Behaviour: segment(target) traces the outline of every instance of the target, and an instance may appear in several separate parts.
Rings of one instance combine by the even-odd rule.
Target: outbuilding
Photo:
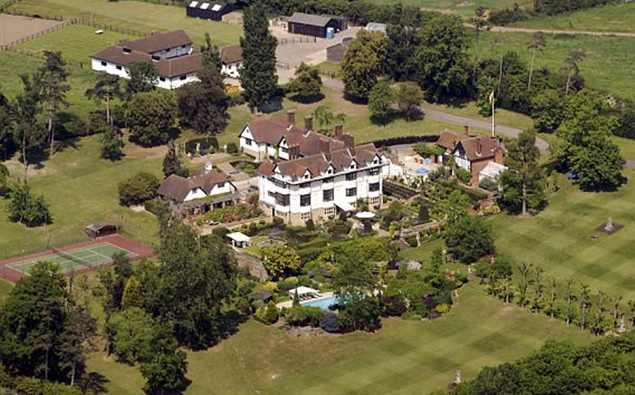
[[[186,16],[216,21],[222,21],[222,17],[233,10],[231,4],[228,4],[216,2],[208,2],[196,0],[190,2],[186,8]]]
[[[85,232],[91,239],[95,239],[101,237],[117,233],[117,227],[115,224],[100,222],[90,224],[85,228]]]
[[[233,232],[235,233],[230,233],[225,236],[230,240],[230,242],[233,247],[242,248],[246,247],[251,246],[251,238],[248,236],[240,232]]]
[[[327,31],[329,28],[333,29],[333,32],[337,32],[341,30],[342,22],[338,19],[331,16],[322,16],[296,12],[288,19],[288,32],[290,33],[325,38],[327,37]]]

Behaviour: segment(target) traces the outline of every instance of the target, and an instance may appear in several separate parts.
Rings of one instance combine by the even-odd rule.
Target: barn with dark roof
[[[327,37],[327,29],[332,28],[336,32],[343,30],[347,27],[346,19],[342,17],[338,17],[329,15],[317,15],[295,12],[288,20],[288,32],[290,33],[325,38]]]

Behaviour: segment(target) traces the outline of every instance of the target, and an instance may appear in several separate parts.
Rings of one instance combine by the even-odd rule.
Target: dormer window
[[[379,162],[379,158],[375,157],[375,158],[372,163],[374,164],[378,164]]]
[[[333,174],[333,171],[330,167],[328,170],[327,168],[326,174]]]

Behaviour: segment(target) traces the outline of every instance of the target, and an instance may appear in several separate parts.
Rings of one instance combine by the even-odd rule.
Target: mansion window
[[[305,221],[309,221],[307,220],[311,219],[311,214],[310,212],[308,213],[302,213],[301,216],[301,220]]]
[[[369,169],[368,172],[369,175],[379,175],[380,173],[380,168],[371,168],[373,169]]]
[[[349,181],[356,180],[357,178],[357,173],[349,173],[347,174],[346,175],[346,180]]]
[[[275,199],[276,195],[274,192],[270,191],[268,191],[268,196]]]
[[[357,192],[357,188],[347,188],[346,191],[346,196],[350,197],[351,196],[356,196]]]
[[[186,80],[187,76],[185,74],[184,76],[180,76],[180,78],[178,79],[182,80]]]
[[[281,147],[280,150],[281,152],[287,154],[289,152],[288,148]]]
[[[304,207],[312,205],[311,204],[311,195],[309,194],[305,194],[300,196],[300,206]]]
[[[309,182],[305,182],[307,183],[301,183],[300,186],[301,190],[303,188],[309,188],[311,183]]]
[[[163,82],[165,82],[165,78],[164,77],[160,77],[160,81]]]
[[[276,204],[281,206],[285,207],[289,206],[290,198],[291,197],[287,194],[283,194],[277,193],[275,197],[276,201]]]
[[[329,189],[327,190],[323,190],[323,200],[324,202],[328,202],[333,201],[334,197],[334,193],[333,189]]]
[[[118,65],[116,67],[117,70],[122,70],[122,66]]]
[[[252,139],[246,138],[245,140],[245,144],[249,146],[251,146],[253,141]]]
[[[369,186],[369,191],[371,192],[375,192],[380,190],[380,183],[378,182],[376,183],[370,183]]]
[[[323,179],[323,183],[332,183],[333,181],[333,177],[331,177]]]
[[[285,182],[274,178],[273,181],[274,184],[279,188],[285,189],[288,188],[288,184]]]
[[[103,61],[101,61],[101,66],[107,66],[107,62]]]
[[[329,207],[331,208],[325,208],[324,210],[324,214],[327,215],[331,215],[335,213],[335,208],[333,207]]]

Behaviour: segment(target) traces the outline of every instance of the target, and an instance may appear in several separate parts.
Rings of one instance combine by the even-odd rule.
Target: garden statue
[[[455,384],[461,384],[462,381],[461,376],[461,371],[459,370],[455,372]]]
[[[613,221],[612,217],[609,217],[607,224],[606,222],[605,230],[610,232],[611,231],[613,230]]]

